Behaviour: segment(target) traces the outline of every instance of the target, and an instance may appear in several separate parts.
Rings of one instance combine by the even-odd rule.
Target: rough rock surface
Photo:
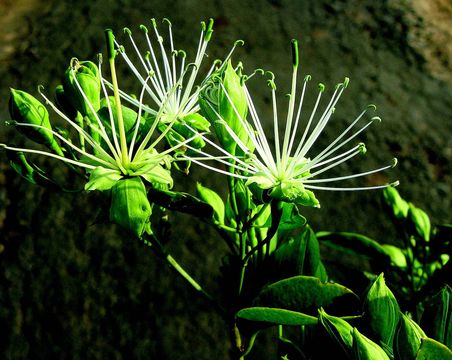
[[[424,2],[353,0],[330,1],[324,0],[294,1],[285,0],[173,1],[63,1],[21,0],[0,3],[0,80],[0,120],[8,119],[7,104],[9,86],[33,92],[38,84],[44,84],[49,91],[56,86],[71,57],[91,60],[103,49],[103,28],[110,27],[119,32],[125,26],[136,29],[151,18],[169,17],[173,23],[177,47],[194,50],[199,32],[198,22],[212,16],[216,21],[215,34],[208,51],[212,58],[224,56],[236,38],[245,40],[246,46],[236,52],[234,59],[243,61],[249,71],[259,66],[274,71],[282,93],[289,91],[290,71],[290,38],[301,39],[302,72],[312,74],[314,82],[324,82],[329,90],[346,75],[352,79],[318,147],[324,145],[336,135],[369,103],[377,104],[377,113],[383,120],[362,137],[369,150],[365,158],[331,172],[338,174],[372,168],[389,162],[395,155],[400,165],[386,175],[368,179],[369,185],[399,178],[401,194],[426,210],[437,223],[450,221],[452,151],[451,0],[439,0]],[[228,336],[222,320],[178,278],[138,242],[129,240],[117,227],[93,225],[98,205],[96,194],[75,193],[59,194],[27,184],[8,167],[3,153],[0,158],[0,323],[3,330],[0,340],[0,357],[8,359],[93,358],[223,359],[228,357]],[[307,210],[305,214],[315,229],[359,231],[386,242],[396,242],[392,225],[383,211],[380,192],[342,193],[319,193],[322,210]],[[171,219],[176,224],[169,246],[199,281],[214,293],[219,290],[215,281],[221,257],[228,249],[202,224],[188,226],[188,217],[176,215]],[[256,81],[251,87],[262,117],[270,119],[269,93],[264,81]],[[42,159],[40,165],[54,169],[58,177],[74,188],[82,186],[53,161]],[[0,141],[20,145],[24,141],[13,129],[1,126]],[[220,190],[224,180],[207,178],[205,171],[193,169],[192,177]],[[133,90],[133,79],[125,70],[121,72],[121,85]],[[194,190],[194,181],[181,177],[179,187]],[[255,358],[272,358],[257,352]]]

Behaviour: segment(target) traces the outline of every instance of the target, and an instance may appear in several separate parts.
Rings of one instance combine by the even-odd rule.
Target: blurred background
[[[350,84],[337,106],[337,110],[316,147],[320,150],[333,139],[370,103],[377,105],[377,114],[384,121],[373,126],[361,137],[368,149],[366,156],[343,167],[331,170],[331,175],[363,171],[387,164],[397,156],[399,165],[389,172],[365,179],[356,184],[372,185],[400,179],[399,190],[404,197],[427,211],[436,223],[450,222],[452,144],[452,1],[448,0],[339,0],[246,0],[212,1],[178,0],[173,1],[1,0],[0,5],[0,142],[17,145],[24,144],[24,139],[13,129],[2,124],[8,118],[9,87],[18,88],[37,95],[36,86],[42,83],[51,94],[73,57],[95,60],[97,53],[105,51],[103,30],[109,26],[123,40],[122,28],[126,26],[137,32],[140,24],[150,25],[151,18],[172,20],[176,48],[186,49],[189,57],[195,54],[202,19],[215,18],[214,34],[208,49],[209,60],[224,57],[237,39],[245,40],[245,45],[234,53],[233,62],[242,61],[248,74],[258,67],[274,71],[280,96],[289,91],[291,72],[290,40],[297,37],[301,44],[301,76],[312,74],[311,99],[316,95],[316,82],[323,82],[329,91],[346,76],[351,78]],[[0,339],[0,359],[122,359],[227,359],[229,347],[227,328],[220,317],[141,243],[131,239],[116,226],[93,224],[100,205],[96,194],[78,193],[57,193],[29,184],[12,171],[3,152],[0,156],[0,326],[3,330]],[[315,230],[358,231],[385,243],[397,243],[394,228],[383,207],[381,191],[363,192],[318,192],[321,209],[306,209],[303,213]],[[206,226],[180,214],[170,214],[170,220],[174,225],[168,245],[178,260],[213,294],[221,291],[217,279],[222,258],[228,249]],[[209,176],[201,169],[192,166],[190,177],[178,175],[176,189],[193,193],[196,180],[222,193],[226,181],[220,176]],[[271,124],[270,93],[263,79],[255,79],[250,86],[257,108],[268,128]],[[54,161],[38,158],[39,165],[52,170],[69,188],[80,189],[83,184]],[[122,66],[120,73],[120,87],[137,92],[132,75]],[[270,354],[257,351],[254,358],[271,358]],[[282,119],[285,106],[280,106]]]

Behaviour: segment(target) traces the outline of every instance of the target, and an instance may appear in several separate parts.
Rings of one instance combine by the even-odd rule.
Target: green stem
[[[158,256],[166,261],[171,267],[174,270],[181,276],[199,293],[210,303],[213,305],[222,316],[225,316],[225,311],[214,299],[208,292],[204,290],[200,284],[191,276],[188,273],[163,247],[160,243],[155,236],[151,236],[150,241],[143,241],[151,247]]]
[[[106,31],[107,49],[112,81],[113,90],[116,108],[117,114],[117,118],[120,138],[121,158],[122,163],[126,168],[129,162],[128,151],[125,130],[123,117],[121,104],[119,92],[119,88],[116,74],[115,63],[114,61],[116,53],[114,49],[114,36],[111,30],[107,29]]]

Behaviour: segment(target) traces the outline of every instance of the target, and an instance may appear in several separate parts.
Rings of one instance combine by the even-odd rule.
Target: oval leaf
[[[322,283],[317,277],[301,276],[297,276],[288,278],[266,286],[254,300],[254,305],[259,306],[264,306],[287,309],[304,313],[315,316],[319,307],[334,309],[337,305],[346,311],[355,311],[358,303],[358,297],[349,289],[339,284],[327,283]]]
[[[253,321],[264,322],[276,325],[285,325],[294,326],[309,325],[313,325],[317,324],[317,318],[303,313],[278,308],[258,307],[254,307],[250,308],[246,308],[239,311],[236,315],[236,317],[247,320]]]

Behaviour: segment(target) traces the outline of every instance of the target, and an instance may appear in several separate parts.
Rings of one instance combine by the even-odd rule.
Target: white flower
[[[324,184],[370,175],[393,167],[397,163],[395,158],[390,165],[356,174],[334,177],[318,177],[324,172],[365,152],[365,144],[359,143],[345,151],[339,152],[375,121],[380,121],[379,117],[373,117],[357,130],[354,129],[364,120],[369,109],[376,109],[372,104],[366,109],[329,145],[316,155],[311,155],[310,150],[323,131],[333,115],[336,106],[349,81],[348,77],[338,85],[323,112],[319,115],[318,110],[324,90],[324,85],[319,83],[319,93],[309,118],[305,121],[304,130],[300,132],[302,106],[308,82],[312,78],[308,75],[304,79],[300,96],[296,107],[298,58],[298,46],[296,40],[292,40],[293,58],[293,66],[292,83],[284,134],[279,133],[278,125],[281,120],[278,116],[276,94],[276,88],[273,77],[268,81],[272,94],[274,139],[274,145],[269,142],[246,85],[244,85],[251,119],[250,124],[235,111],[254,146],[255,151],[250,150],[228,126],[224,121],[225,126],[245,155],[241,158],[231,155],[208,139],[204,139],[214,146],[223,154],[219,157],[211,156],[204,152],[199,152],[202,156],[190,159],[201,165],[238,178],[244,179],[251,188],[263,190],[266,195],[280,200],[297,203],[308,206],[320,206],[312,190],[346,191],[379,189],[391,186],[396,186],[398,182],[376,186],[350,187],[332,187]],[[221,170],[204,163],[205,160],[217,160],[233,168],[233,172]],[[231,107],[235,107],[231,100]]]
[[[115,56],[112,31],[107,29],[107,46],[112,82],[108,83],[113,90],[114,100],[111,100],[105,86],[106,80],[100,75],[100,90],[103,94],[104,110],[105,117],[101,116],[101,109],[97,111],[83,90],[75,75],[80,65],[76,58],[71,61],[70,69],[74,83],[89,110],[89,115],[80,121],[72,119],[53,103],[39,90],[46,102],[69,126],[67,130],[68,135],[75,132],[76,138],[72,139],[52,129],[50,125],[46,127],[35,123],[28,123],[16,121],[12,122],[15,126],[34,129],[45,132],[58,139],[66,149],[65,154],[26,148],[19,148],[1,144],[0,146],[8,150],[29,153],[39,154],[58,159],[73,166],[84,168],[90,175],[89,181],[84,188],[88,190],[108,190],[119,180],[124,177],[139,176],[154,184],[163,184],[167,186],[172,186],[172,179],[169,169],[172,158],[170,154],[179,147],[199,136],[198,134],[162,152],[158,152],[156,148],[171,128],[169,125],[160,135],[155,135],[157,126],[171,97],[164,98],[159,109],[148,126],[144,126],[141,115],[143,110],[143,97],[151,76],[147,76],[143,81],[140,96],[135,102],[138,107],[138,114],[129,109],[128,114],[123,113],[124,108],[120,102],[120,92],[117,80],[114,60]],[[102,75],[101,62],[101,57],[99,57],[98,72]],[[173,85],[168,93],[175,93],[177,85]],[[128,129],[124,121],[128,115]]]
[[[134,51],[139,60],[140,66],[135,66],[122,44],[116,43],[120,54],[153,101],[155,105],[142,105],[143,111],[155,116],[161,110],[161,121],[167,123],[182,119],[188,115],[199,112],[198,97],[201,87],[196,84],[197,76],[203,60],[206,55],[206,49],[213,32],[213,22],[211,18],[208,23],[202,22],[202,29],[194,62],[186,63],[187,56],[185,51],[176,49],[173,41],[172,28],[171,22],[167,19],[162,20],[168,24],[168,42],[164,40],[158,29],[155,19],[151,19],[153,31],[149,31],[145,25],[139,26],[143,32],[148,48],[144,54],[138,47],[132,36],[131,30],[127,28],[123,30],[128,36]],[[139,102],[128,94],[121,92],[122,97],[134,105],[139,106]],[[210,68],[206,76],[207,78],[215,68],[215,62]],[[228,58],[236,46],[234,46],[227,58]],[[145,82],[148,76],[150,81]],[[154,37],[149,33],[154,33]],[[241,43],[236,41],[236,45]]]

